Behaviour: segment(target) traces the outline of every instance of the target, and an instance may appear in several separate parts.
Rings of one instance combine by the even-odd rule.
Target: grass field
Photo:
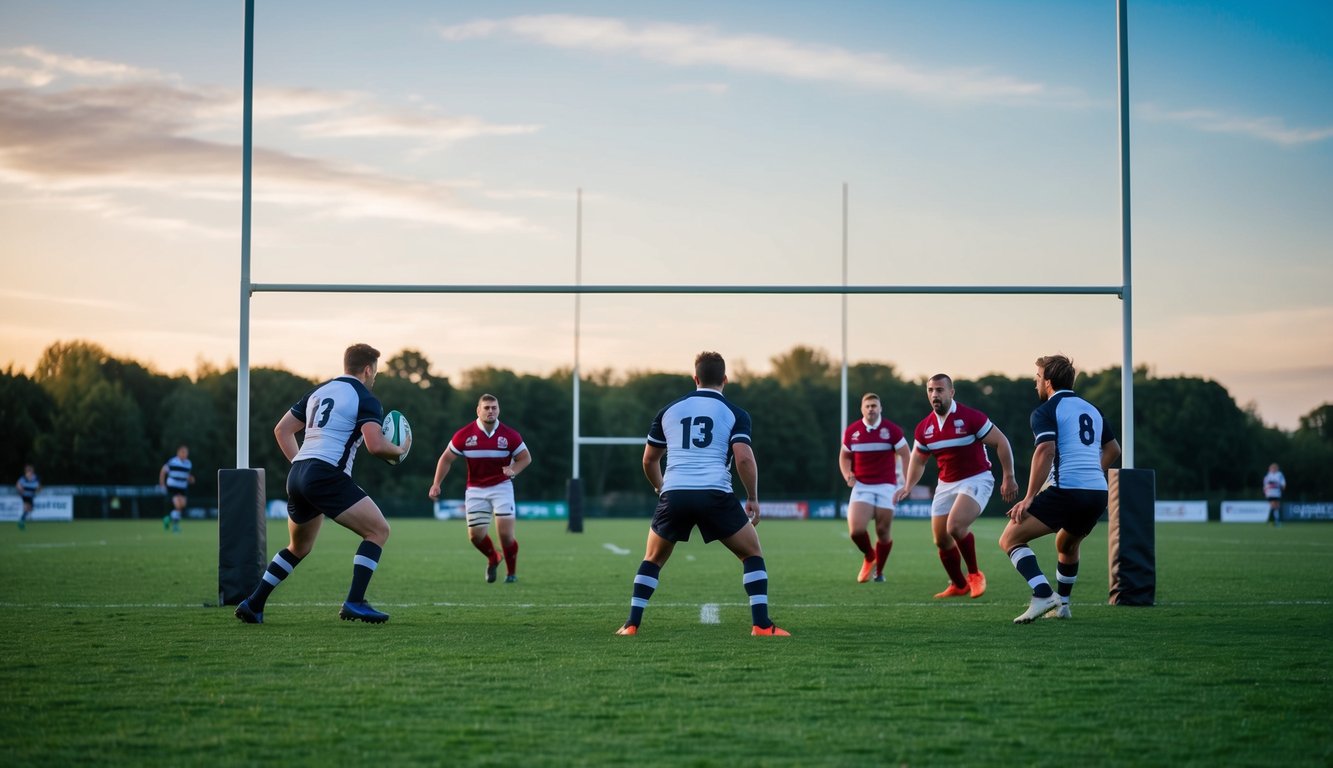
[[[1,641],[0,747],[5,765],[706,765],[1331,765],[1333,753],[1333,526],[1166,525],[1157,527],[1158,607],[1108,607],[1105,527],[1086,544],[1072,621],[1011,625],[1026,603],[1027,588],[995,545],[1001,521],[984,519],[975,528],[990,591],[979,600],[933,601],[945,582],[925,521],[897,521],[887,584],[855,584],[858,561],[841,522],[770,521],[760,527],[768,564],[773,617],[793,638],[751,638],[739,564],[719,545],[683,544],[665,569],[638,638],[613,637],[627,612],[631,579],[641,557],[647,520],[592,520],[583,534],[567,534],[562,523],[520,521],[520,582],[484,584],[482,559],[466,542],[463,523],[399,519],[369,592],[371,603],[393,615],[382,627],[340,622],[335,614],[349,581],[355,538],[338,526],[326,525],[318,547],[269,601],[264,626],[243,625],[216,603],[217,525],[189,520],[182,535],[168,535],[157,521],[82,521],[0,529],[0,601],[7,618]],[[1048,575],[1054,572],[1053,543],[1043,539],[1035,548]],[[269,554],[286,543],[284,525],[269,528]],[[718,623],[702,623],[705,604],[717,605]]]

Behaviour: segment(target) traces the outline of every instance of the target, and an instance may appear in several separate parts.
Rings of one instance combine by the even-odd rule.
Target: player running
[[[476,405],[477,419],[457,431],[440,456],[433,481],[428,493],[430,499],[438,499],[443,481],[457,457],[466,459],[467,473],[465,505],[470,543],[486,557],[485,581],[489,583],[496,581],[498,565],[503,559],[507,570],[506,583],[517,582],[516,567],[519,546],[514,534],[516,507],[513,479],[531,464],[532,456],[518,432],[499,421],[500,406],[495,395],[483,394]],[[503,554],[497,552],[488,534],[492,518],[496,524]]]
[[[902,502],[921,478],[926,460],[934,455],[939,468],[939,482],[932,503],[932,534],[951,584],[935,598],[963,596],[980,597],[986,591],[986,579],[977,562],[974,536],[969,528],[984,509],[995,487],[986,445],[996,450],[1002,469],[1001,495],[1007,501],[1012,501],[1018,493],[1010,442],[983,412],[955,402],[952,378],[940,372],[927,381],[927,393],[933,412],[917,425],[914,435],[914,445],[904,484],[894,495],[895,502]],[[964,561],[967,567],[967,574],[961,569]]]
[[[1108,498],[1107,471],[1122,451],[1099,409],[1072,392],[1076,371],[1071,361],[1062,354],[1037,358],[1035,384],[1041,405],[1031,413],[1031,423],[1036,445],[1032,461],[1028,492],[1008,513],[1010,520],[998,542],[1033,591],[1028,609],[1013,621],[1021,625],[1043,616],[1064,619],[1071,618],[1070,597],[1078,572],[1081,541],[1093,530],[1099,517],[1106,511]],[[1056,531],[1058,595],[1053,592],[1028,542]]]
[[[865,393],[861,401],[862,418],[845,428],[839,458],[840,469],[844,480],[852,489],[848,509],[848,521],[850,538],[864,556],[856,581],[864,583],[873,578],[875,582],[884,582],[883,572],[893,544],[890,529],[895,509],[894,495],[897,490],[897,462],[905,468],[909,465],[910,452],[906,438],[898,425],[882,417],[882,402],[876,393]],[[876,531],[876,543],[872,548],[867,528],[872,520]]]

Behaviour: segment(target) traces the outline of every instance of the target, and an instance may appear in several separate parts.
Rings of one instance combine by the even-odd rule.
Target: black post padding
[[[266,514],[265,477],[263,468],[253,469],[223,469],[218,471],[219,515],[219,605],[235,605],[248,597],[262,576],[267,564],[266,545]]]
[[[581,479],[577,478],[571,478],[568,483],[568,514],[567,531],[573,533],[583,533],[583,491]]]
[[[1152,606],[1155,601],[1155,474],[1152,470],[1136,469],[1112,469],[1109,473],[1109,497],[1108,504],[1109,526],[1109,603],[1113,605]]]

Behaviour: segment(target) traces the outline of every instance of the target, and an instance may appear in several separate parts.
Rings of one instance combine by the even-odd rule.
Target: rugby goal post
[[[240,313],[236,438],[237,442],[236,471],[249,468],[249,372],[250,300],[255,292],[408,293],[571,294],[575,296],[575,330],[573,474],[569,492],[572,501],[579,481],[579,449],[582,444],[641,442],[641,437],[584,437],[579,434],[578,388],[580,376],[577,353],[582,294],[841,294],[844,298],[843,404],[846,400],[846,295],[912,294],[1069,295],[1101,294],[1118,296],[1122,302],[1122,467],[1134,468],[1132,328],[1132,287],[1127,0],[1116,0],[1116,23],[1119,103],[1118,113],[1121,201],[1121,246],[1122,282],[1115,286],[968,286],[912,285],[850,286],[846,284],[846,186],[843,209],[843,286],[732,285],[728,286],[583,285],[581,270],[582,232],[582,194],[579,190],[576,248],[576,282],[572,285],[437,285],[253,283],[251,279],[251,233],[253,114],[253,44],[254,0],[245,0],[244,43]],[[1146,509],[1128,510],[1141,521],[1146,514],[1150,530],[1153,512],[1151,502]],[[579,511],[577,530],[582,530],[582,494],[578,487]],[[227,514],[220,503],[219,515]],[[575,530],[571,509],[571,530]]]

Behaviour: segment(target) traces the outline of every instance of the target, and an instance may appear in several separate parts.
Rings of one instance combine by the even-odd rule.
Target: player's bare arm
[[[853,471],[852,454],[844,448],[840,450],[839,461],[841,473],[845,482],[848,487],[854,487],[856,480]]]
[[[377,422],[367,422],[361,425],[361,432],[367,451],[377,457],[385,459],[401,457],[410,451],[412,438],[409,432],[402,446],[396,445],[384,436],[381,424]]]
[[[299,446],[296,435],[306,427],[303,421],[287,411],[274,428],[275,438],[281,450],[289,462],[293,461],[299,450]]]
[[[746,490],[746,511],[753,525],[757,525],[760,520],[760,508],[757,489],[758,479],[757,460],[750,445],[737,442],[732,447],[736,470],[742,484]]]
[[[1040,491],[1051,470],[1055,454],[1055,443],[1048,441],[1037,444],[1032,460],[1027,494],[1009,510],[1008,516],[1013,522],[1018,523],[1022,522],[1028,509],[1036,496]]]
[[[1014,471],[1014,459],[1010,443],[998,426],[992,425],[992,428],[982,440],[983,444],[993,447],[996,451],[1002,470],[1001,495],[1004,500],[1013,501],[1018,495],[1019,490]]]
[[[654,491],[654,493],[660,495],[664,480],[661,465],[661,460],[666,451],[665,447],[648,444],[645,448],[643,458],[643,468],[645,475]]]
[[[446,446],[438,461],[432,484],[428,492],[428,496],[433,499],[437,499],[440,495],[442,482],[449,472],[452,465],[458,455],[452,451],[450,447]]]
[[[900,502],[908,497],[911,491],[920,480],[924,472],[925,455],[914,447],[906,464],[905,475],[903,483],[894,495],[895,503]]]
[[[1121,447],[1117,440],[1112,439],[1102,446],[1100,461],[1103,472],[1107,472],[1111,467],[1119,458],[1121,454]]]
[[[502,469],[502,473],[507,477],[512,479],[518,476],[525,468],[531,464],[532,460],[530,451],[526,449],[512,459],[511,463]]]

